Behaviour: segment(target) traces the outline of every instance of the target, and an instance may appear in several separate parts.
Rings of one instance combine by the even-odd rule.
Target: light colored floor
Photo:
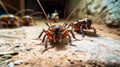
[[[35,38],[37,38],[42,30],[42,29],[46,29],[48,28],[44,23],[43,21],[37,21],[37,26],[30,26],[26,27],[26,26],[20,28],[12,29],[1,29],[0,32],[0,52],[12,51],[16,51],[20,53],[19,54],[12,57],[12,59],[8,60],[14,62],[14,61],[23,60],[23,64],[15,66],[18,67],[53,67],[56,65],[63,67],[64,67],[67,65],[69,65],[69,63],[68,59],[75,60],[81,60],[85,61],[90,60],[96,60],[104,62],[109,62],[107,61],[116,62],[120,62],[120,39],[119,41],[120,36],[116,34],[117,35],[113,35],[116,33],[110,33],[111,29],[110,30],[102,25],[94,25],[96,24],[92,25],[95,26],[97,30],[97,37],[93,36],[90,36],[89,33],[83,38],[82,39],[81,35],[74,32],[75,36],[79,39],[81,40],[79,41],[74,41],[73,37],[72,40],[73,40],[72,43],[77,46],[73,46],[67,45],[61,48],[60,49],[56,47],[48,50],[42,54],[42,50],[44,50],[44,45],[37,45],[42,41],[40,40],[35,40]],[[19,43],[20,47],[15,47],[16,43]],[[56,25],[63,24],[59,22],[57,23],[53,23]],[[30,49],[30,51],[27,51],[27,49]],[[10,45],[5,45],[8,44]]]

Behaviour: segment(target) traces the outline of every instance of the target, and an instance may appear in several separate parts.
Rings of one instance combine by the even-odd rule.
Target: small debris
[[[23,60],[18,60],[20,61],[13,62],[9,62],[7,66],[10,67],[14,67],[15,65],[19,65],[23,63]]]
[[[81,67],[86,67],[85,64],[82,64]]]
[[[0,67],[7,67],[7,64],[9,63],[5,62],[1,62],[0,60]]]
[[[120,33],[116,34],[120,36]]]
[[[74,62],[69,59],[67,60],[71,63],[69,64],[74,64]]]
[[[14,51],[10,51],[8,52],[2,52],[1,51],[0,56],[5,55],[17,55],[19,53]]]
[[[79,62],[82,62],[82,60],[79,60]]]
[[[70,61],[72,60],[68,59],[69,62],[72,62]]]
[[[33,48],[26,48],[26,51],[29,51]]]
[[[70,62],[70,64],[74,64],[74,62]]]
[[[14,67],[14,63],[10,62],[9,64],[8,62],[8,67]]]
[[[26,65],[31,64],[28,62],[23,63]]]
[[[15,41],[15,47],[20,47],[20,44],[17,38]]]
[[[20,43],[16,43],[15,46],[16,47],[20,47]]]
[[[60,67],[58,65],[54,65],[54,67]]]
[[[49,57],[47,58],[52,59],[54,57]]]
[[[12,55],[2,55],[1,58],[2,61],[4,61],[8,59],[11,59],[12,57]]]
[[[13,63],[16,65],[19,65],[23,63],[23,60],[20,60]]]
[[[102,31],[105,29],[101,28],[98,30]]]
[[[94,40],[89,40],[92,42],[94,42]]]

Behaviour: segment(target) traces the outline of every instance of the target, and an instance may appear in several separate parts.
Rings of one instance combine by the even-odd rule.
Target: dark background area
[[[57,10],[59,14],[60,17],[63,17],[64,15],[65,4],[65,0],[41,0],[41,3],[43,7],[47,14],[50,14],[54,12],[54,10]],[[41,11],[41,9],[38,4],[37,1],[33,0],[29,1],[30,0],[25,0],[25,8],[28,9],[34,9],[36,11]]]
[[[17,12],[18,11],[25,9],[31,9],[35,11],[33,12],[37,12],[38,11],[42,12],[42,11],[36,0],[16,0],[18,1],[14,0],[10,1],[12,0],[2,0],[2,1],[10,14],[11,12],[13,14]],[[51,14],[52,13],[56,10],[58,11],[59,15],[60,19],[61,18],[65,17],[66,11],[66,9],[65,11],[68,1],[64,0],[40,0],[41,3],[43,7],[47,14]],[[5,12],[1,6],[0,9],[0,14],[4,14]],[[7,6],[9,5],[13,6],[11,7]],[[13,9],[14,8],[16,9]]]

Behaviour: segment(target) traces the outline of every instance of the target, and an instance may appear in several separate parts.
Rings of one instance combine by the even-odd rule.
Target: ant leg
[[[43,53],[48,50],[55,47],[55,45],[54,45],[51,47],[47,48],[48,43],[47,45],[48,40],[47,42],[48,39],[46,39],[45,45],[45,49],[41,52]]]
[[[45,34],[42,41],[40,44],[44,43],[46,36]]]
[[[8,28],[8,24],[6,22],[2,22],[1,20],[1,25],[6,28]]]
[[[48,48],[47,50],[50,49],[54,48],[56,46],[52,45],[54,46]]]
[[[4,28],[9,28],[7,24],[3,25],[6,27]]]
[[[69,42],[71,46],[76,46],[71,43],[71,38],[69,34],[68,36],[69,38]]]
[[[48,46],[47,42],[49,42],[47,40],[49,39],[46,39],[45,44],[45,49],[41,52],[43,53],[48,50],[47,46]]]
[[[23,20],[19,20],[19,26],[23,26]]]
[[[70,33],[71,33],[73,38],[76,40],[80,40],[78,39],[77,39],[71,30],[70,29]]]
[[[70,33],[71,33],[73,38],[76,39],[76,38],[72,31],[70,29]]]
[[[73,30],[73,27],[70,29]]]
[[[41,39],[40,38],[42,35],[44,31],[42,31],[38,37],[39,38],[35,38],[35,40]]]
[[[37,25],[36,21],[34,20],[33,19],[34,25]]]
[[[66,28],[66,25],[68,29],[71,25],[71,22],[70,24],[66,24],[65,26]],[[69,26],[67,26],[67,25],[68,25]]]
[[[61,35],[60,38],[59,42],[61,43],[62,39]]]
[[[90,28],[93,29],[94,33],[95,35],[96,33],[96,29],[93,27]]]
[[[96,34],[96,30],[93,26],[94,33]]]
[[[40,38],[42,35],[44,31],[42,31],[39,36],[38,38]]]
[[[86,29],[90,29],[88,28],[88,24],[85,25]]]
[[[84,37],[83,29],[81,25],[80,28],[80,32],[82,33],[82,37]]]

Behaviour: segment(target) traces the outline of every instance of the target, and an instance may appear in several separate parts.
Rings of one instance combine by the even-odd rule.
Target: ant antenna
[[[32,16],[33,16],[37,14],[41,14],[41,12],[35,12],[29,15]]]
[[[8,15],[9,13],[3,2],[0,0],[0,3],[3,8]]]
[[[49,22],[48,16],[47,15],[42,5],[39,0],[37,0],[37,1],[43,12],[48,22]],[[51,24],[50,22],[50,26],[53,26]]]
[[[23,12],[25,12],[30,11],[28,12],[33,12],[35,10],[29,9],[25,9],[18,11],[15,15],[21,14],[21,16]]]
[[[80,1],[79,3],[72,11],[66,19],[64,23],[65,26],[65,22],[66,24],[68,20],[73,13],[74,12],[76,11],[80,4]]]
[[[88,19],[88,10],[87,0],[86,1],[86,10],[87,8],[86,13],[87,15],[86,15]]]

